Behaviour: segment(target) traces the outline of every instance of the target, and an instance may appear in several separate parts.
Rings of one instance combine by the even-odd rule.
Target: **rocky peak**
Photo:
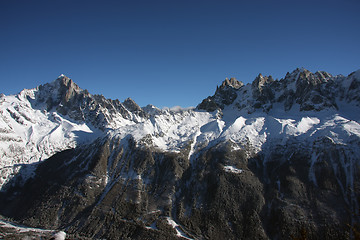
[[[156,115],[161,113],[161,110],[155,106],[151,104],[148,104],[148,105],[142,108],[142,110],[146,113],[150,115]]]
[[[37,97],[41,99],[51,99],[52,103],[53,104],[57,104],[55,105],[62,103],[67,102],[76,95],[84,91],[83,89],[82,89],[75,83],[69,78],[62,74],[57,78],[57,79],[50,83],[45,84],[38,87]],[[86,93],[88,93],[87,90]]]
[[[264,76],[260,73],[255,79],[252,83],[253,90],[254,89],[262,90],[260,89],[264,88],[262,87],[270,83],[274,82],[274,80],[271,75],[269,76]]]
[[[141,107],[137,104],[136,103],[135,101],[130,98],[127,98],[123,103],[123,104],[129,111],[134,112],[138,111],[142,111]]]
[[[72,80],[63,74],[61,74],[61,76],[60,74],[56,80],[57,81],[63,82],[66,86],[68,82]]]
[[[297,68],[293,71],[290,74],[288,71],[284,79],[287,80],[293,81],[297,81],[300,77],[300,75],[302,79],[309,75],[310,74],[312,73],[306,69],[302,67],[303,68]]]
[[[243,82],[236,80],[236,78],[230,78],[230,80],[227,78],[225,78],[225,79],[220,86],[221,90],[222,89],[228,86],[228,87],[232,87],[233,88],[238,89],[244,85]]]
[[[304,85],[308,85],[315,86],[324,82],[326,82],[333,77],[332,75],[324,71],[317,71],[316,73],[312,73],[312,72],[304,68],[297,68],[291,73],[287,73],[284,80],[289,83],[295,81],[297,86],[298,87],[303,89]]]
[[[149,117],[148,113],[145,112],[135,101],[130,98],[128,98],[122,103],[127,110],[131,112],[140,117],[145,118]],[[133,120],[137,121],[136,118]]]
[[[305,84],[314,86],[319,84],[323,82],[321,81],[324,80],[320,78],[311,72],[307,70],[300,72],[297,79],[297,84],[300,85],[304,83],[307,83]]]
[[[322,82],[324,82],[332,78],[333,76],[331,74],[324,71],[318,71],[316,72],[315,73],[315,74],[318,78],[322,80]]]
[[[354,101],[359,105],[360,100],[359,96],[360,90],[360,70],[353,73],[346,77],[340,75],[334,76],[324,71],[318,71],[314,73],[304,68],[298,68],[293,71],[286,74],[285,78],[279,80],[275,80],[270,76],[265,76],[259,74],[252,83],[240,88],[240,85],[236,85],[235,79],[225,79],[217,89],[214,95],[204,99],[202,103],[198,105],[197,109],[203,109],[211,112],[217,109],[222,109],[227,105],[234,104],[239,110],[246,109],[249,114],[259,109],[263,109],[266,113],[271,110],[274,103],[283,103],[285,111],[290,110],[294,104],[299,104],[301,111],[320,111],[327,108],[338,109],[337,99],[341,101],[344,99],[348,102]]]
[[[37,100],[31,102],[37,105],[42,105],[42,103],[46,103],[46,108],[48,111],[54,107],[56,107],[62,104],[64,105],[77,95],[83,91],[79,86],[74,83],[71,79],[62,74],[57,79],[50,83],[47,83],[38,87],[35,92],[35,96],[30,97]]]
[[[202,101],[197,107],[197,109],[200,109],[205,110],[210,112],[214,111],[218,109],[223,109],[225,105],[229,105],[229,104],[233,103],[237,96],[237,92],[240,88],[244,86],[244,84],[240,81],[239,81],[234,78],[230,78],[230,81],[227,77],[218,88],[217,86],[216,93],[212,96],[210,96]]]
[[[298,74],[298,78],[300,78],[300,76],[305,78],[309,76],[311,74],[312,74],[310,71],[302,67],[303,68],[298,68],[294,71],[298,72],[299,76]]]
[[[83,91],[80,87],[69,78],[62,74],[55,80],[59,86],[60,87],[59,92],[61,92],[61,97],[62,101],[68,102],[71,98]]]
[[[76,85],[71,79],[63,74],[61,74],[53,83],[58,86],[60,87],[63,86],[70,87],[70,86],[75,84]]]

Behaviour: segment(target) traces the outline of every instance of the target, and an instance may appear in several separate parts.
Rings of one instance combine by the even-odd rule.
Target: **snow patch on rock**
[[[239,174],[243,172],[243,170],[241,169],[239,169],[233,166],[224,166],[224,168],[225,172]]]

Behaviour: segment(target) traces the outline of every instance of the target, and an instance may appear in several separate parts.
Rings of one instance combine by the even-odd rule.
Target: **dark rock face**
[[[100,238],[115,239],[176,239],[177,230],[189,238],[198,239],[292,239],[306,233],[307,239],[347,239],[350,235],[348,224],[358,220],[352,213],[356,211],[359,193],[359,171],[354,171],[350,176],[345,166],[351,166],[354,170],[359,167],[346,147],[337,145],[326,139],[320,139],[310,148],[296,144],[290,139],[286,145],[269,144],[266,150],[255,155],[251,153],[251,146],[245,146],[241,149],[235,151],[232,142],[223,142],[211,147],[206,147],[188,160],[189,147],[178,153],[162,152],[135,142],[131,136],[124,139],[109,138],[99,139],[90,145],[62,152],[39,164],[34,178],[29,180],[23,187],[10,187],[8,191],[1,194],[1,213],[31,226],[64,229],[70,234],[76,234],[94,239]],[[178,225],[175,229],[169,224],[169,220],[174,220]],[[317,157],[315,162],[312,159],[315,153]]]
[[[229,79],[227,77],[217,89],[214,95],[215,96],[210,96],[202,101],[197,107],[199,109],[205,110],[210,112],[214,111],[218,109],[223,109],[225,105],[229,105],[229,104],[233,103],[237,96],[236,91],[236,90],[240,88],[244,85],[242,82],[238,81],[234,78]]]
[[[359,76],[356,76],[356,72],[352,72],[354,73],[350,74],[348,78],[349,78],[350,84],[346,94],[346,99],[350,102],[352,101],[357,102],[357,105],[360,106],[360,81]]]
[[[123,103],[123,104],[129,111],[134,113],[141,117],[147,117],[147,115],[139,105],[135,103],[135,101],[130,98],[127,98]]]

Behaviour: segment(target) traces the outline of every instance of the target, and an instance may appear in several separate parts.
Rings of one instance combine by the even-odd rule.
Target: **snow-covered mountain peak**
[[[144,112],[145,112],[150,115],[150,116],[159,114],[161,113],[161,109],[160,109],[155,106],[151,104],[148,104],[148,105],[142,108]]]
[[[113,232],[117,235],[104,235],[105,238],[116,238],[126,228],[124,224],[138,224],[153,233],[167,231],[164,222],[172,225],[178,235],[201,240],[205,237],[233,239],[243,236],[247,239],[254,238],[253,231],[264,226],[258,239],[289,239],[267,231],[272,228],[288,234],[289,226],[302,226],[298,220],[303,219],[304,224],[310,223],[311,235],[328,218],[330,223],[343,221],[339,214],[346,214],[345,208],[357,213],[358,175],[360,150],[360,70],[346,76],[336,76],[320,71],[313,73],[305,69],[297,69],[278,80],[259,74],[252,83],[244,84],[233,78],[225,80],[216,90],[214,95],[205,99],[195,109],[178,107],[159,109],[151,105],[141,108],[130,97],[123,101],[107,99],[101,95],[92,95],[64,75],[52,82],[33,89],[25,89],[18,95],[0,95],[0,209],[29,220],[31,224],[50,223],[76,232],[80,229],[91,238],[103,232]],[[216,234],[199,231],[194,228],[218,229]],[[243,234],[249,221],[253,228],[247,236]],[[97,219],[108,219],[107,225],[101,220],[101,229],[96,227]],[[212,218],[218,219],[209,225],[203,225]],[[281,231],[270,224],[274,223],[283,227]],[[335,239],[343,239],[345,235],[335,235]],[[166,221],[161,222],[161,216],[167,216]],[[186,229],[178,223],[187,224]],[[116,230],[109,230],[115,224]]]
[[[217,109],[224,109],[227,105],[249,113],[257,111],[269,112],[275,105],[279,108],[282,105],[286,112],[298,105],[301,111],[320,111],[326,109],[337,109],[342,101],[353,102],[358,106],[360,102],[359,97],[360,81],[359,72],[355,72],[346,77],[341,75],[335,76],[323,71],[318,71],[313,73],[306,69],[302,68],[298,68],[290,73],[288,72],[285,77],[279,80],[275,80],[270,76],[264,76],[259,74],[251,84],[237,88],[218,88],[213,96],[204,99],[202,103],[198,105],[198,109],[202,109],[211,112]]]
[[[68,77],[62,75],[54,81],[29,90],[25,88],[19,95],[1,97],[0,106],[0,135],[3,145],[0,154],[10,162],[14,160],[23,163],[23,156],[28,156],[26,161],[31,162],[41,160],[58,151],[73,147],[89,138],[84,136],[97,136],[89,133],[94,132],[105,134],[114,130],[118,136],[124,137],[130,134],[137,141],[147,143],[152,146],[167,151],[178,151],[190,143],[192,152],[207,144],[226,139],[241,144],[249,139],[258,152],[269,137],[284,134],[288,136],[298,136],[308,134],[310,130],[317,132],[314,126],[324,123],[323,120],[327,114],[349,108],[358,109],[360,101],[360,70],[345,77],[332,75],[325,72],[312,73],[305,69],[296,69],[281,80],[275,80],[270,76],[259,74],[251,84],[245,85],[234,78],[225,79],[212,96],[205,99],[194,109],[159,109],[151,105],[141,108],[130,97],[123,101],[107,99],[101,95],[92,95],[86,90],[82,89]],[[350,131],[337,129],[337,133],[325,126],[323,127],[336,135],[331,135],[335,140],[337,135],[347,136]],[[356,124],[348,124],[342,129],[357,129]],[[20,150],[12,152],[8,149],[15,147]]]
[[[134,111],[139,111],[141,112],[142,110],[140,106],[132,99],[130,97],[126,99],[125,100],[123,103],[127,108],[128,109],[133,112]]]

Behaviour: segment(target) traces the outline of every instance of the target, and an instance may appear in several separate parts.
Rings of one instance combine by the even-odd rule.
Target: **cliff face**
[[[204,239],[285,239],[304,237],[308,239],[348,239],[359,222],[358,216],[360,140],[359,109],[359,73],[355,72],[347,77],[338,76],[334,77],[324,72],[311,73],[303,69],[298,69],[279,80],[259,75],[252,84],[243,85],[235,79],[225,80],[212,97],[207,98],[195,109],[174,111],[158,109],[152,106],[141,108],[130,98],[121,103],[117,100],[107,100],[100,96],[93,96],[78,87],[70,80],[63,77],[34,91],[22,92],[27,96],[9,107],[10,97],[2,96],[2,116],[18,116],[18,121],[8,119],[8,132],[2,132],[3,136],[15,136],[17,126],[30,127],[31,115],[26,119],[21,113],[24,106],[42,112],[56,129],[63,129],[57,136],[74,136],[67,141],[75,143],[57,149],[42,161],[23,163],[13,168],[14,178],[7,174],[0,195],[0,213],[30,226],[63,230],[76,238],[107,239],[175,239],[179,238]],[[61,89],[50,97],[43,96],[42,89],[57,85],[54,89]],[[21,144],[29,135],[20,135],[18,143],[8,139],[7,144]],[[32,135],[38,135],[40,127],[34,122]],[[47,143],[56,145],[49,136]],[[83,124],[88,125],[87,135]],[[24,152],[30,146],[24,145]],[[45,142],[37,142],[39,147]]]
[[[272,145],[270,152],[253,154],[249,145],[239,149],[237,145],[229,141],[201,150],[190,162],[188,158],[189,147],[178,153],[160,152],[146,146],[137,146],[131,137],[127,139],[100,139],[92,144],[56,154],[37,167],[35,176],[22,187],[12,187],[2,197],[1,212],[34,227],[65,229],[69,233],[95,238],[122,239],[127,237],[133,239],[153,238],[160,239],[176,238],[180,236],[195,239],[287,239],[292,236],[298,236],[304,228],[309,239],[316,239],[324,237],[331,239],[348,239],[350,229],[346,224],[357,220],[351,213],[357,209],[357,202],[359,181],[358,171],[351,173],[347,172],[348,168],[357,169],[358,155],[351,155],[351,149],[335,144],[328,139],[321,139],[310,148],[296,144],[290,140],[284,145]]]

